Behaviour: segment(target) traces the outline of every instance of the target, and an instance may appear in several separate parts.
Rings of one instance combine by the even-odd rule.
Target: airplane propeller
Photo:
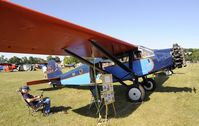
[[[177,68],[181,68],[186,66],[185,60],[185,56],[183,48],[182,48],[177,44],[173,44],[172,53],[172,55],[174,63],[174,67]]]

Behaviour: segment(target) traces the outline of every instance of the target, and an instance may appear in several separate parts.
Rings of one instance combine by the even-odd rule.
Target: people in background
[[[44,78],[47,78],[47,67],[48,66],[44,65],[42,66],[42,70],[44,74]]]

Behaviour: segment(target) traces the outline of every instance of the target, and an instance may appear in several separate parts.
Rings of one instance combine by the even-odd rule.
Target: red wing
[[[30,81],[25,84],[29,85],[35,85],[43,83],[47,83],[53,81],[60,81],[60,78],[53,78],[49,79],[45,79],[39,80]]]
[[[89,39],[92,39],[96,41],[112,54],[115,55],[137,48],[137,46],[133,45],[117,39],[111,37],[94,31],[71,23],[66,21],[62,20],[40,13],[20,6],[6,1],[1,0],[0,3],[0,51],[3,52],[29,53],[34,54],[62,55],[66,55],[62,48],[66,48],[71,51],[81,56],[86,57],[91,57],[91,48],[90,44]],[[95,51],[95,56],[99,57],[103,56],[97,51]]]

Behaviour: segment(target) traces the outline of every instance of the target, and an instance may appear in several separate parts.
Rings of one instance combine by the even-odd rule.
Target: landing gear
[[[127,95],[128,99],[132,102],[140,102],[144,100],[145,95],[145,91],[143,87],[141,87],[143,86],[139,84],[135,84],[131,86],[130,86],[127,92]]]
[[[50,81],[49,84],[51,86],[54,88],[59,87],[57,86],[61,86],[61,82],[59,81]]]
[[[156,87],[156,82],[151,78],[146,78],[148,79],[144,79],[143,83],[142,81],[143,86],[146,91],[154,91]]]
[[[164,72],[166,76],[169,76],[173,74],[173,71],[171,70],[165,70]]]

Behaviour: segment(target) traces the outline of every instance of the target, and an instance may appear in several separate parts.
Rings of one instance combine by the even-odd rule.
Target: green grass
[[[155,79],[158,84],[157,89],[152,93],[148,93],[143,103],[136,104],[127,102],[125,92],[125,88],[117,84],[114,86],[116,98],[116,103],[115,103],[117,114],[116,118],[113,116],[113,112],[111,108],[109,119],[107,125],[110,126],[152,126],[156,125],[163,126],[197,126],[199,123],[199,94],[197,91],[199,88],[199,64],[189,64],[186,68],[178,69],[173,72],[177,73],[167,78],[161,74]],[[51,98],[52,106],[53,113],[47,117],[43,117],[41,112],[37,112],[34,116],[29,115],[28,110],[21,98],[21,96],[15,91],[21,86],[26,84],[24,83],[31,80],[42,79],[43,76],[42,71],[35,71],[33,72],[12,72],[8,73],[2,72],[0,74],[0,123],[1,126],[73,126],[93,126],[97,124],[97,115],[95,114],[95,110],[94,106],[90,111],[89,108],[90,98],[91,98],[89,90],[86,88],[58,88],[55,90],[51,88],[46,84],[34,86],[31,87],[31,93],[37,95],[35,94],[40,94],[41,89],[45,91],[44,95]],[[194,93],[193,88],[196,89],[196,93]]]

